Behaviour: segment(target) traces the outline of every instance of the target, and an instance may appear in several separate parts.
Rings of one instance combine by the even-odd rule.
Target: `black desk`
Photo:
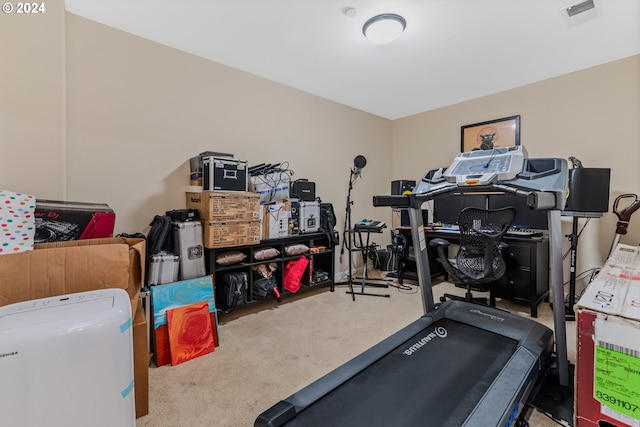
[[[502,253],[507,265],[507,270],[504,276],[490,285],[490,304],[495,305],[496,298],[502,298],[526,303],[530,305],[530,313],[532,317],[537,317],[537,305],[549,296],[549,244],[547,236],[527,238],[511,237],[506,236],[503,240],[508,245],[507,249]],[[443,238],[454,243],[460,242],[458,232],[435,230],[425,230],[427,241],[436,238]],[[436,261],[437,252],[428,245],[430,268],[433,277],[446,274],[440,263]],[[411,228],[400,228],[396,230],[402,234],[411,242]]]

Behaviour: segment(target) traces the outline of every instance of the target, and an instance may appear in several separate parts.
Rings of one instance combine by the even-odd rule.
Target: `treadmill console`
[[[523,146],[514,146],[512,147],[502,147],[489,150],[480,150],[461,153],[456,157],[451,165],[446,170],[443,175],[448,182],[454,183],[459,186],[468,186],[487,185],[497,181],[506,181],[514,179],[518,174],[522,172],[527,153]]]

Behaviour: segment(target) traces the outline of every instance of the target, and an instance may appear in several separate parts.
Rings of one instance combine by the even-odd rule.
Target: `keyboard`
[[[381,221],[363,220],[354,225],[354,231],[362,231],[381,232],[382,229],[386,227],[385,223]]]
[[[539,230],[527,229],[519,229],[511,228],[507,231],[506,236],[509,237],[530,238],[539,237],[543,236],[543,232]]]
[[[522,238],[530,238],[539,237],[543,236],[543,232],[539,230],[527,229],[514,228],[510,228],[507,232],[505,236],[507,237]],[[435,231],[439,233],[450,234],[459,234],[459,227],[456,225],[442,225],[440,226],[436,225],[434,226],[428,226],[426,231]]]

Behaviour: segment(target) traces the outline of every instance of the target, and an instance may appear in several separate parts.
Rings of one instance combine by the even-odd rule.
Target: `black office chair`
[[[440,238],[435,238],[430,241],[430,245],[438,249],[439,260],[455,285],[467,288],[465,297],[447,294],[440,298],[441,302],[451,299],[487,304],[487,298],[474,298],[470,290],[488,291],[487,284],[495,281],[504,275],[507,266],[502,256],[502,249],[507,246],[501,240],[510,227],[517,211],[512,207],[490,210],[470,207],[462,210],[459,215],[458,220],[460,236],[460,245],[455,259],[448,259],[448,249],[450,244],[447,240]]]

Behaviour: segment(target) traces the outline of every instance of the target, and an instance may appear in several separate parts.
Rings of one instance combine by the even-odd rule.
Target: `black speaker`
[[[315,182],[312,182],[305,179],[300,179],[293,182],[290,188],[290,198],[296,198],[302,201],[314,201],[316,198],[315,186]]]
[[[569,193],[566,204],[565,211],[602,213],[608,212],[609,206],[610,176],[610,168],[574,168],[569,170]]]
[[[396,180],[391,182],[391,195],[401,195],[408,191],[411,192],[414,188],[416,184],[416,180]]]

